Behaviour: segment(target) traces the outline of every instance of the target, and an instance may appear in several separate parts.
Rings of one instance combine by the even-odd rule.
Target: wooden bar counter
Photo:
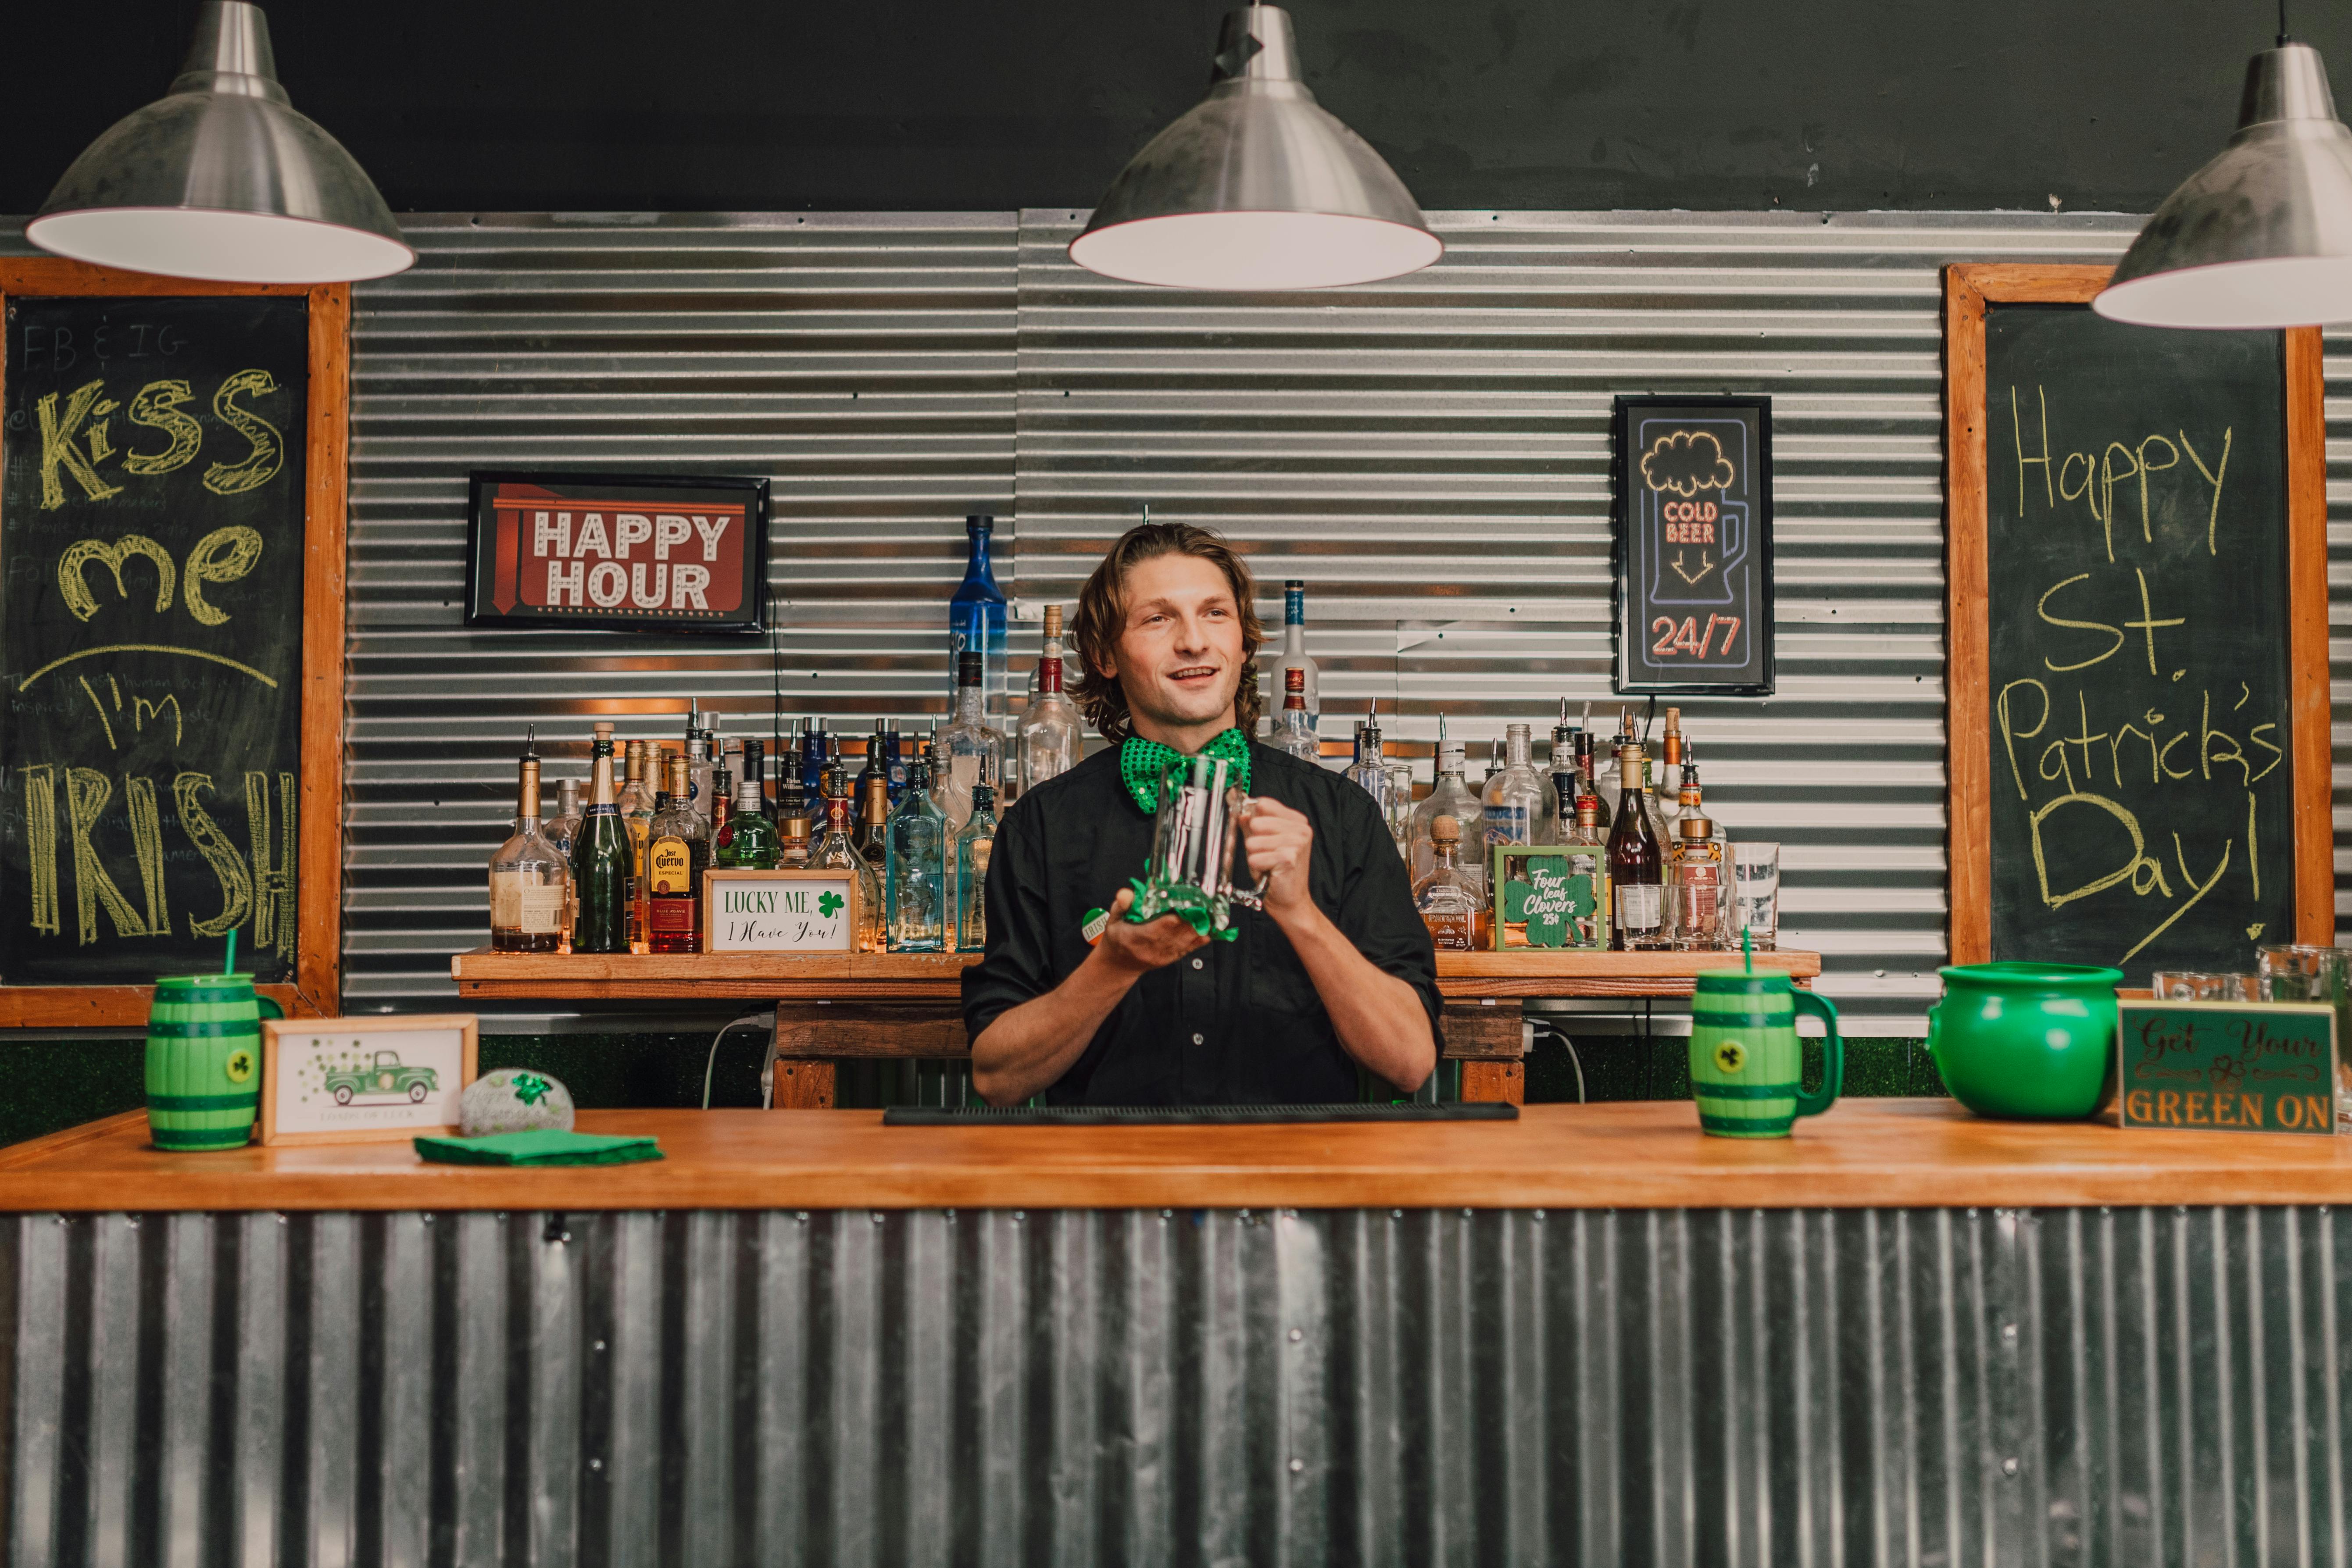
[[[130,1113],[0,1152],[0,1211],[913,1208],[1906,1208],[2137,1204],[2160,1192],[2167,1202],[2231,1205],[2352,1204],[2352,1139],[2265,1137],[2121,1130],[2110,1124],[2002,1122],[1976,1118],[1944,1100],[1845,1100],[1781,1141],[1739,1141],[1702,1136],[1687,1101],[1529,1107],[1514,1121],[1371,1122],[1234,1126],[883,1127],[880,1111],[617,1110],[581,1112],[583,1131],[656,1134],[666,1160],[609,1168],[526,1170],[426,1164],[404,1143],[258,1148],[195,1156],[150,1149],[142,1113]]]

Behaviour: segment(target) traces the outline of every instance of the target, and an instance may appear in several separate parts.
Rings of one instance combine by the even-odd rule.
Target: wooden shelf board
[[[657,1135],[668,1158],[628,1166],[531,1170],[426,1165],[404,1143],[259,1148],[169,1155],[148,1147],[143,1114],[132,1112],[0,1152],[0,1211],[882,1208],[1313,1207],[1807,1208],[2329,1204],[2352,1202],[2352,1139],[2120,1130],[2109,1122],[2001,1122],[1972,1117],[1949,1101],[1850,1100],[1782,1140],[1740,1141],[1702,1136],[1689,1102],[1531,1106],[1517,1122],[1198,1126],[883,1128],[878,1111],[582,1111],[583,1131]]]

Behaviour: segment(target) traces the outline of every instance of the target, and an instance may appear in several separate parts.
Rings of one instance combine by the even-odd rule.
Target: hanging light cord
[[[2278,46],[2284,47],[2291,41],[2287,23],[2286,0],[2278,0],[2278,30],[2277,42]]]

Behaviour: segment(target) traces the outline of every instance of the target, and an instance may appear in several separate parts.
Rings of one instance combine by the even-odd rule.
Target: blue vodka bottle
[[[966,518],[969,554],[966,574],[950,600],[949,615],[948,685],[952,701],[957,654],[968,650],[982,654],[983,710],[991,721],[1001,725],[1009,712],[1006,665],[1007,599],[993,579],[989,553],[994,519],[988,514],[972,514]]]

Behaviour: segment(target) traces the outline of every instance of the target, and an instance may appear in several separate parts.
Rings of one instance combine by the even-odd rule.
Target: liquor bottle
[[[1484,859],[1491,865],[1494,848],[1506,845],[1532,845],[1538,842],[1538,832],[1557,818],[1557,804],[1551,784],[1531,763],[1531,727],[1524,722],[1507,725],[1507,757],[1503,767],[1489,778],[1483,792]]]
[[[835,774],[845,779],[845,792],[826,796],[826,828],[810,854],[810,865],[820,869],[847,871],[856,889],[851,910],[853,951],[868,952],[883,951],[883,900],[879,881],[871,862],[854,844],[851,827],[851,800],[845,790],[845,775]]]
[[[1612,826],[1612,810],[1599,789],[1600,781],[1596,773],[1596,742],[1594,733],[1588,723],[1577,734],[1577,768],[1580,790],[1579,800],[1588,794],[1591,796],[1598,812],[1598,825],[1604,834]]]
[[[1456,863],[1461,826],[1452,815],[1440,815],[1432,823],[1432,868],[1413,884],[1415,904],[1437,950],[1472,951],[1478,945],[1477,931],[1484,904],[1483,888]]]
[[[992,800],[1003,775],[1003,739],[988,721],[983,705],[984,662],[982,654],[968,651],[959,655],[956,696],[951,721],[934,737],[934,767],[942,776],[934,784],[952,830],[960,832],[971,812],[971,790],[983,785],[991,789]]]
[[[686,753],[689,762],[689,805],[701,814],[714,830],[726,820],[728,796],[722,792],[714,790],[713,773],[717,766],[716,731],[690,700],[687,723]]]
[[[1653,765],[1648,796],[1654,807],[1654,821],[1664,823],[1663,840],[1670,848],[1678,836],[1674,826],[1680,814],[1680,795],[1685,742],[1681,731],[1681,710],[1670,707],[1666,711],[1662,743],[1664,757]]]
[[[969,651],[982,659],[981,712],[986,718],[1000,719],[1007,713],[1008,699],[1005,667],[1007,600],[992,576],[989,553],[994,519],[987,514],[967,515],[968,560],[966,574],[951,597],[949,613],[949,670],[951,690],[961,693],[962,680],[960,656]],[[993,788],[997,781],[992,777],[984,781]]]
[[[1344,775],[1370,794],[1381,807],[1385,820],[1390,804],[1391,778],[1387,764],[1384,738],[1378,725],[1376,714],[1370,717],[1356,731],[1351,763]]]
[[[1587,879],[1589,913],[1571,913],[1566,945],[1584,949],[1606,949],[1611,945],[1612,905],[1608,864],[1607,837],[1598,822],[1599,800],[1589,792],[1577,798],[1573,810],[1573,824],[1563,836],[1564,854],[1571,887],[1578,877]]]
[[[1552,731],[1552,743],[1549,768],[1556,811],[1549,833],[1542,842],[1566,843],[1569,831],[1572,828],[1577,801],[1584,790],[1577,773],[1577,757],[1580,732],[1570,721],[1568,699],[1561,699],[1559,716]]]
[[[722,762],[710,769],[706,781],[707,799],[719,807],[709,826],[713,864],[718,862],[718,857],[731,838],[733,818],[731,805],[735,794],[735,777],[730,768]]]
[[[1440,739],[1435,781],[1430,793],[1412,812],[1410,869],[1415,882],[1434,865],[1433,824],[1438,816],[1451,816],[1457,822],[1483,822],[1483,802],[1470,791],[1465,779],[1463,742]],[[1486,880],[1485,866],[1462,866],[1461,869],[1473,877],[1483,895]]]
[[[652,823],[646,858],[647,910],[646,922],[648,950],[656,954],[694,952],[701,950],[700,919],[703,898],[703,875],[709,863],[709,828],[690,803],[688,763],[683,755],[666,759],[664,786],[657,794],[657,808]]]
[[[576,837],[583,816],[578,780],[565,779],[559,784],[558,814],[542,824],[542,836],[568,862],[572,842]]]
[[[777,868],[798,868],[807,867],[811,862],[814,847],[811,832],[821,817],[793,817],[779,829],[779,844],[773,867]]]
[[[834,737],[824,728],[822,719],[808,717],[800,720],[798,784],[803,794],[808,797],[808,811],[813,821],[822,814],[824,773],[835,761]],[[780,791],[784,784],[789,772],[784,758],[779,756],[778,777]]]
[[[946,825],[932,798],[929,760],[919,757],[910,763],[907,788],[887,827],[885,880],[888,947],[893,951],[940,952],[946,946]]]
[[[575,952],[605,954],[627,952],[630,947],[629,885],[632,868],[632,846],[619,813],[614,773],[614,723],[603,721],[594,725],[590,796],[573,847],[572,866],[577,905],[572,946]]]
[[[1603,821],[1612,828],[1619,811],[1619,799],[1622,789],[1622,757],[1633,742],[1630,711],[1621,710],[1620,724],[1608,756],[1601,759],[1599,772],[1593,786],[1604,807]]]
[[[877,718],[867,745],[863,766],[856,778],[854,794],[856,800],[863,801],[868,776],[881,779],[887,798],[894,787],[892,775],[898,750],[898,734],[888,728],[887,719]]]
[[[559,853],[545,840],[540,826],[541,763],[535,753],[533,731],[519,762],[517,813],[512,835],[488,858],[490,945],[497,952],[553,952],[559,950],[570,875]]]
[[[656,802],[647,773],[647,742],[635,740],[625,742],[625,780],[615,799],[625,826],[629,834],[633,857],[629,892],[631,928],[630,951],[640,954],[649,951],[646,933],[646,855]]]
[[[1301,667],[1292,666],[1283,669],[1284,700],[1266,743],[1273,749],[1320,766],[1319,742],[1312,716],[1307,711],[1304,694],[1305,672]]]
[[[1609,841],[1609,869],[1612,898],[1612,948],[1618,951],[1655,950],[1663,945],[1664,857],[1643,799],[1644,761],[1641,746],[1630,741],[1619,751],[1620,805]]]
[[[885,866],[887,852],[886,840],[889,809],[887,770],[869,769],[859,774],[856,795],[856,816],[852,830],[852,842],[878,871]]]
[[[1039,686],[1019,721],[1015,746],[1021,789],[1025,792],[1075,766],[1079,759],[1082,735],[1081,717],[1075,703],[1065,694],[1060,605],[1046,606],[1045,649],[1037,666]]]
[[[1289,580],[1285,582],[1285,615],[1282,651],[1270,666],[1268,696],[1287,693],[1288,671],[1295,668],[1302,671],[1304,704],[1310,728],[1319,721],[1319,672],[1315,661],[1307,656],[1304,646],[1304,581]]]
[[[782,847],[782,837],[761,810],[761,783],[748,775],[737,783],[735,805],[726,842],[714,849],[713,861],[719,868],[734,869],[773,869],[779,865]]]
[[[992,788],[982,784],[972,788],[971,812],[954,839],[956,933],[955,951],[982,952],[986,942],[986,880],[997,824]]]
[[[1701,815],[1685,815],[1678,819],[1679,837],[1675,844],[1671,882],[1674,904],[1671,923],[1673,946],[1679,950],[1706,951],[1725,946],[1723,915],[1726,846],[1715,839],[1712,821]]]

